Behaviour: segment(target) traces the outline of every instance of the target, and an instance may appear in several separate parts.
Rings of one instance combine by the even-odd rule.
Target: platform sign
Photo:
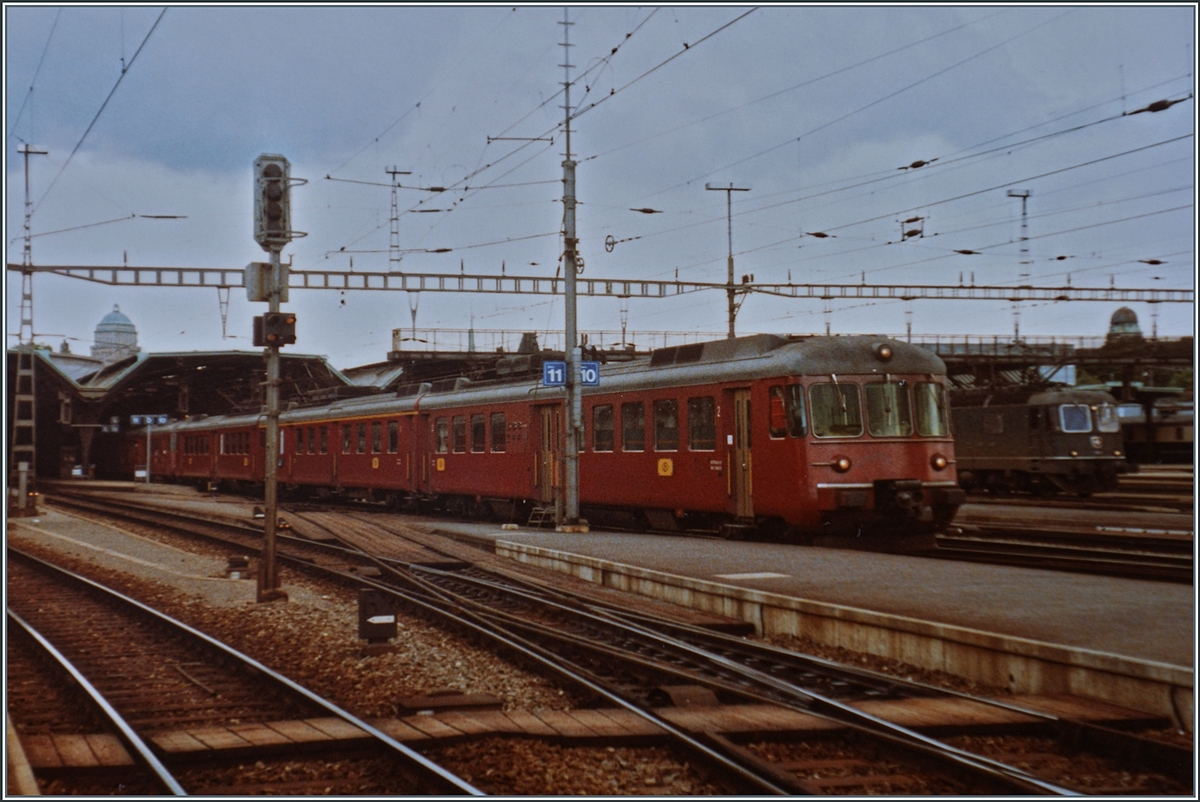
[[[582,386],[600,386],[600,377],[599,362],[593,361],[584,361],[580,363],[580,379]]]
[[[547,361],[543,363],[543,374],[542,385],[548,387],[558,387],[565,386],[567,373],[565,361]]]

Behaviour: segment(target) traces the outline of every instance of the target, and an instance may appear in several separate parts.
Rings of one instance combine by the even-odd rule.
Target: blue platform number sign
[[[543,386],[554,387],[565,386],[566,380],[566,363],[563,361],[547,361],[543,363]]]
[[[584,361],[580,363],[580,381],[583,386],[600,386],[600,381],[599,362],[591,361]]]

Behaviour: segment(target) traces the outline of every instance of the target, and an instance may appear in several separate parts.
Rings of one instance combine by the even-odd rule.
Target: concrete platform
[[[803,635],[819,642],[885,656],[1022,693],[1071,693],[1172,717],[1182,726],[1191,730],[1193,714],[1195,595],[1193,586],[926,559],[913,556],[671,536],[596,532],[579,534],[534,530],[501,530],[498,526],[440,523],[434,528],[459,537],[493,541],[497,554],[579,576],[601,584],[751,621],[759,632]]]

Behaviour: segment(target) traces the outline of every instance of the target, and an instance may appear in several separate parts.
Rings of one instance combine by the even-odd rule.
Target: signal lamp
[[[290,164],[285,157],[275,154],[263,154],[254,162],[255,176],[255,196],[254,200],[255,228],[255,240],[267,251],[281,247],[292,239],[290,219]]]

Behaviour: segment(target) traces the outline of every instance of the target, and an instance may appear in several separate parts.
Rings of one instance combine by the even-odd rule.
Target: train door
[[[416,494],[430,494],[431,463],[436,458],[433,441],[435,437],[430,414],[426,413],[418,413],[412,420],[407,458],[406,477],[408,477],[408,485]]]
[[[538,501],[543,504],[556,502],[559,482],[559,447],[562,430],[562,406],[556,405],[537,406],[539,426],[536,431],[537,445],[535,451],[534,478],[535,492]]]
[[[754,514],[752,495],[753,486],[752,477],[752,437],[751,414],[751,391],[749,388],[733,390],[733,400],[734,412],[732,442],[730,454],[731,462],[731,488],[735,503],[735,512],[738,518],[752,518]]]

